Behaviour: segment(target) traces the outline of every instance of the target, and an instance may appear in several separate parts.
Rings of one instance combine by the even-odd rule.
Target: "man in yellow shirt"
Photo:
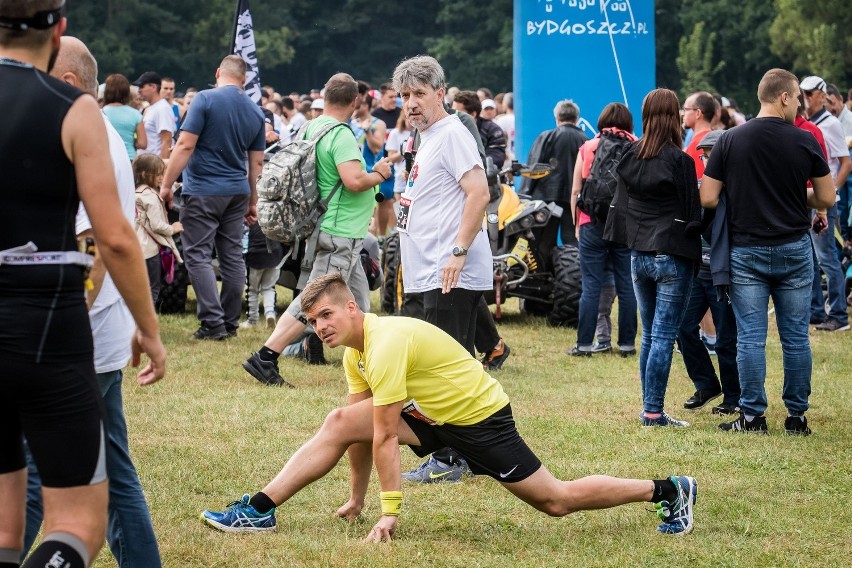
[[[686,534],[692,530],[696,483],[692,477],[676,476],[661,480],[633,480],[594,475],[573,481],[559,481],[546,469],[522,439],[515,426],[508,398],[501,386],[456,340],[436,327],[419,320],[400,317],[381,318],[360,311],[342,276],[334,272],[312,281],[301,294],[302,308],[321,340],[330,347],[345,346],[344,368],[349,388],[349,406],[331,411],[317,434],[301,447],[263,490],[250,498],[248,494],[222,512],[204,511],[201,518],[212,527],[229,532],[251,532],[275,530],[274,510],[310,483],[326,475],[348,450],[351,473],[351,497],[336,514],[351,521],[361,514],[373,462],[380,479],[382,516],[366,538],[372,542],[390,541],[396,529],[402,505],[399,445],[408,445],[420,457],[450,445],[464,457],[474,473],[493,477],[517,497],[551,516],[563,516],[575,511],[606,508],[632,502],[653,502],[662,521],[657,530],[667,534]]]

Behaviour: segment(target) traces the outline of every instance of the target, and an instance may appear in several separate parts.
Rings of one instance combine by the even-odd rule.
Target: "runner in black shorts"
[[[144,264],[135,234],[121,213],[103,120],[94,98],[45,74],[57,54],[65,24],[63,0],[0,0],[0,85],[15,87],[0,89],[0,108],[4,109],[3,126],[0,130],[0,228],[0,390],[0,530],[0,568],[19,565],[23,545],[26,474],[22,439],[26,437],[42,478],[45,510],[43,543],[31,554],[24,566],[86,567],[103,544],[106,522],[107,487],[104,459],[104,429],[102,401],[95,381],[92,338],[83,287],[91,257],[77,252],[74,222],[80,200],[85,203],[104,262],[139,326],[134,343],[134,365],[143,351],[151,357],[150,364],[138,374],[140,383],[156,382],[165,374],[165,355],[148,289]]]
[[[203,521],[220,530],[234,532],[266,531],[275,529],[274,509],[308,484],[325,476],[348,451],[352,478],[350,500],[337,511],[338,516],[352,520],[362,511],[373,462],[377,470],[381,487],[382,516],[366,538],[374,543],[392,538],[402,506],[399,444],[409,445],[420,457],[449,444],[468,461],[474,472],[489,475],[522,500],[554,517],[581,510],[605,508],[632,502],[653,501],[662,521],[657,530],[669,534],[686,534],[692,530],[696,483],[692,477],[676,476],[659,480],[634,480],[592,475],[575,481],[559,481],[542,464],[517,433],[507,397],[502,388],[462,346],[446,333],[423,321],[401,317],[382,318],[361,312],[341,275],[330,274],[314,280],[301,294],[302,308],[319,337],[330,347],[345,345],[344,368],[349,388],[349,406],[332,411],[317,434],[299,449],[263,491],[243,498],[222,512],[203,511]]]

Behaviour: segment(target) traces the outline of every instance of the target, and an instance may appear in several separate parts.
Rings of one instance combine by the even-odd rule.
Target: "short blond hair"
[[[325,297],[335,305],[344,306],[349,300],[354,301],[354,297],[341,273],[333,272],[328,274],[318,277],[307,285],[300,295],[301,312],[306,313],[312,310],[321,298]]]

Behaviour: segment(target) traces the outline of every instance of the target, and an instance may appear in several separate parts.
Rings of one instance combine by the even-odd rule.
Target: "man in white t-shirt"
[[[811,306],[811,322],[816,324],[815,331],[844,331],[849,329],[846,301],[845,278],[836,250],[834,234],[835,223],[838,217],[838,208],[836,204],[826,209],[826,216],[818,215],[814,216],[814,224],[818,220],[829,228],[819,232],[812,230],[811,234],[819,266],[815,274]],[[809,76],[801,81],[800,88],[804,96],[809,121],[819,127],[823,135],[828,153],[828,162],[836,193],[845,185],[852,165],[840,122],[825,108],[827,89],[827,84],[821,77]],[[821,286],[820,269],[826,274],[829,309],[827,315]]]
[[[142,74],[132,85],[139,87],[139,96],[149,104],[143,115],[143,122],[146,132],[148,143],[147,147],[139,152],[151,153],[158,155],[164,160],[170,157],[173,136],[176,130],[175,117],[171,106],[167,100],[160,95],[162,79],[156,72],[149,71]]]
[[[404,110],[412,127],[420,131],[421,143],[401,199],[398,220],[403,266],[403,284],[406,292],[423,292],[425,319],[450,334],[473,355],[477,305],[483,291],[492,289],[492,266],[491,251],[481,225],[489,198],[487,182],[475,140],[456,115],[449,115],[442,104],[446,89],[444,71],[433,57],[420,56],[400,62],[393,74],[393,88],[402,95]]]
[[[97,259],[90,275],[96,287],[88,296],[89,313],[94,343],[94,359],[97,382],[102,395],[109,429],[106,441],[106,470],[110,480],[108,540],[119,566],[137,565],[155,568],[161,566],[161,559],[148,507],[128,449],[127,430],[122,402],[122,370],[131,359],[131,337],[135,329],[134,320],[112,279]],[[60,54],[51,72],[53,76],[92,94],[97,88],[97,67],[94,59],[85,45],[76,38],[62,36]],[[106,127],[113,166],[122,211],[128,223],[132,223],[135,216],[135,185],[129,158],[123,141],[106,116],[102,115]],[[24,554],[30,548],[38,533],[42,518],[34,511],[40,511],[40,477],[31,460],[28,475],[28,504]],[[81,202],[76,219],[77,237],[92,237],[92,225]]]

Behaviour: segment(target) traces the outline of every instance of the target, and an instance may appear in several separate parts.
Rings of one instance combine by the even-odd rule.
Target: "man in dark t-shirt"
[[[163,179],[160,195],[167,204],[172,200],[171,186],[183,171],[183,205],[180,211],[180,220],[184,227],[183,239],[185,263],[198,301],[197,314],[201,325],[192,337],[201,340],[221,340],[236,334],[246,276],[241,240],[243,220],[251,224],[256,221],[257,194],[255,185],[263,165],[263,152],[265,148],[266,128],[262,111],[243,91],[246,71],[245,62],[237,56],[230,55],[223,59],[216,73],[217,87],[200,93],[194,98]],[[214,246],[218,257],[222,284],[220,292],[211,264]]]
[[[767,433],[765,379],[766,372],[765,347],[768,323],[768,297],[773,298],[784,361],[784,386],[782,398],[788,411],[785,429],[788,434],[807,435],[811,433],[804,415],[808,407],[812,363],[808,332],[810,296],[813,268],[809,207],[822,209],[834,203],[834,190],[828,168],[814,136],[793,126],[798,107],[798,79],[786,70],[772,69],[764,75],[758,88],[761,111],[755,119],[722,135],[708,162],[700,189],[702,206],[715,209],[724,187],[727,201],[727,216],[730,239],[730,293],[738,331],[738,366],[741,388],[740,406],[742,413],[736,421],[719,425],[723,431]],[[721,240],[714,240],[712,247],[721,247]],[[813,189],[806,187],[810,179]]]
[[[397,93],[389,82],[380,86],[381,96],[378,107],[372,110],[372,115],[381,120],[386,124],[388,132],[396,127],[396,124],[402,111],[397,105]]]

